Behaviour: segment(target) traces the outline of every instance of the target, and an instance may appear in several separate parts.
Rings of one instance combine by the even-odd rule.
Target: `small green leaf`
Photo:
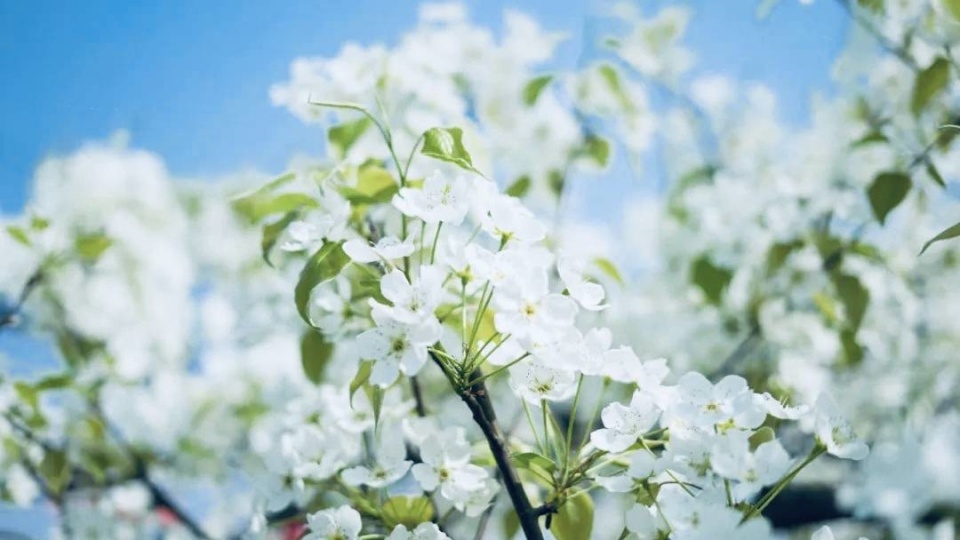
[[[908,175],[898,172],[884,172],[877,175],[868,190],[868,196],[874,215],[880,224],[884,224],[887,216],[894,209],[905,199],[912,186],[912,181]]]
[[[375,428],[379,425],[379,420],[381,415],[384,397],[384,389],[377,385],[365,384],[363,387],[371,405],[374,416]]]
[[[564,190],[566,181],[563,172],[556,170],[551,170],[548,174],[548,184],[555,197],[560,198]]]
[[[606,258],[598,257],[593,261],[600,271],[615,281],[621,286],[625,286],[625,280],[617,267],[613,262]]]
[[[591,134],[586,137],[584,142],[583,155],[588,157],[601,167],[606,167],[609,162],[611,153],[611,148],[610,144],[605,138]]]
[[[38,467],[38,471],[45,481],[49,489],[56,494],[62,493],[69,483],[71,475],[70,465],[65,452],[55,449],[50,449],[45,452],[43,459]]]
[[[290,192],[277,195],[256,195],[234,200],[233,208],[252,223],[258,223],[267,216],[274,214],[284,214],[304,208],[318,208],[318,202],[311,196],[301,193],[294,193]]]
[[[755,451],[758,447],[764,443],[772,441],[776,439],[776,435],[773,429],[769,426],[765,426],[760,428],[749,437],[749,442],[751,451]]]
[[[23,228],[18,226],[12,225],[8,225],[6,228],[8,234],[15,240],[19,243],[27,247],[31,247],[32,243],[29,236]]]
[[[930,66],[918,74],[914,86],[911,101],[911,110],[915,115],[919,115],[930,102],[935,97],[948,85],[950,72],[949,61],[942,57],[938,57]]]
[[[520,523],[516,512],[505,512],[501,526],[502,526],[503,538],[512,539],[520,529]]]
[[[475,171],[471,157],[464,147],[462,140],[462,129],[455,127],[449,128],[432,128],[424,133],[421,153],[430,157],[455,164],[467,170]]]
[[[387,170],[379,166],[367,166],[361,168],[358,175],[356,188],[343,186],[337,190],[352,204],[377,204],[389,202],[399,190],[399,185]]]
[[[553,519],[550,531],[557,540],[581,540],[591,538],[594,516],[594,504],[588,493],[582,492],[567,499],[559,509],[557,514]]]
[[[505,193],[508,195],[519,198],[523,197],[528,193],[531,186],[531,180],[529,176],[524,175],[519,178],[508,187],[506,188]]]
[[[343,123],[332,127],[328,130],[327,135],[328,140],[335,149],[337,154],[341,157],[345,156],[348,151],[365,132],[372,123],[369,117],[364,116],[356,120]]]
[[[939,185],[944,188],[948,187],[944,179],[934,164],[929,160],[926,165],[926,170],[929,176]]]
[[[859,329],[866,311],[867,305],[869,301],[869,292],[855,276],[843,274],[837,274],[831,277],[840,300],[844,306],[848,328],[855,332]]]
[[[708,256],[702,256],[694,261],[691,271],[691,276],[692,282],[698,286],[703,292],[709,302],[715,305],[719,305],[723,292],[727,287],[732,279],[733,273],[728,269],[714,265]]]
[[[265,225],[262,230],[261,245],[262,259],[270,266],[274,266],[269,257],[272,250],[281,235],[291,223],[298,218],[299,212],[294,211],[288,213],[278,221]]]
[[[888,136],[879,131],[871,131],[866,135],[851,144],[852,149],[876,143],[885,143],[889,142]]]
[[[856,367],[862,362],[864,354],[863,347],[857,342],[855,332],[846,328],[839,334],[842,351],[841,363],[845,367]]]
[[[78,236],[75,241],[75,248],[80,257],[89,262],[96,262],[100,257],[112,244],[112,240],[104,234],[100,233]]]
[[[300,348],[302,365],[304,372],[308,379],[315,384],[319,384],[322,380],[325,368],[329,363],[332,358],[334,345],[328,342],[320,332],[311,329],[305,332],[301,340]]]
[[[862,8],[866,9],[876,14],[883,13],[884,9],[884,4],[885,0],[857,0],[857,4]]]
[[[924,244],[919,254],[921,255],[933,244],[940,241],[955,238],[960,236],[960,223],[958,223],[942,231]]]
[[[625,91],[616,68],[609,64],[604,63],[597,68],[599,73],[615,96],[621,101],[621,105],[630,113],[633,109],[633,103]]]
[[[548,458],[536,452],[523,452],[511,455],[511,459],[517,467],[527,469],[539,469],[546,472],[549,477],[556,469],[556,465]]]
[[[527,83],[523,90],[523,101],[528,106],[534,105],[542,92],[550,83],[553,79],[553,75],[542,75],[533,79]]]
[[[358,370],[351,382],[349,388],[349,398],[352,406],[352,400],[357,390],[359,390],[369,379],[372,372],[373,362],[371,361],[362,361],[359,366]]]
[[[298,312],[304,321],[312,326],[309,316],[309,302],[311,293],[316,286],[337,276],[344,267],[350,262],[350,258],[343,252],[342,243],[331,243],[327,242],[318,251],[311,256],[302,270],[297,284],[295,288],[295,301]]]
[[[32,386],[38,391],[57,390],[67,388],[72,384],[74,379],[71,375],[65,373],[49,375],[42,378]]]
[[[795,251],[803,248],[803,242],[799,240],[795,240],[790,242],[777,243],[770,247],[767,254],[767,273],[771,274],[782,268],[791,254]]]
[[[946,9],[956,20],[960,21],[960,0],[940,0]]]
[[[382,506],[382,515],[384,522],[388,529],[392,529],[401,524],[412,530],[419,524],[431,521],[434,517],[433,505],[427,497],[394,496],[386,500]]]

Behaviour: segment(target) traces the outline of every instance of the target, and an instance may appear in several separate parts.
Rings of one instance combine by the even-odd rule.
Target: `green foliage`
[[[931,65],[919,73],[916,78],[911,99],[911,110],[915,115],[919,115],[936,95],[946,88],[949,82],[950,68],[948,60],[942,57],[938,57]]]
[[[527,106],[531,106],[535,104],[542,91],[550,84],[553,79],[553,75],[541,75],[529,81],[525,86],[523,90],[523,101]]]
[[[621,273],[615,264],[607,258],[598,257],[593,260],[594,265],[604,274],[622,286],[625,286],[625,281]]]
[[[799,240],[795,240],[790,242],[783,242],[774,244],[769,250],[767,254],[766,268],[768,274],[772,274],[782,268],[786,261],[792,253],[802,248],[804,244]]]
[[[261,251],[263,260],[269,265],[273,266],[270,256],[271,251],[276,244],[279,238],[289,225],[299,217],[299,212],[295,211],[288,213],[279,220],[268,224],[263,227],[261,239]]]
[[[421,523],[431,521],[434,517],[433,507],[429,498],[421,496],[416,497],[404,496],[393,496],[384,502],[382,508],[382,515],[384,522],[388,529],[392,529],[401,524],[411,530]]]
[[[885,6],[884,7],[885,0],[857,0],[858,6],[878,14],[883,13]]]
[[[869,300],[869,292],[855,276],[837,273],[831,277],[839,298],[844,307],[848,328],[855,333],[859,329],[866,311]]]
[[[338,188],[339,193],[352,204],[361,205],[388,203],[399,190],[399,185],[387,170],[377,165],[368,165],[360,168],[357,177],[357,184],[356,188],[344,186]]]
[[[960,22],[960,0],[940,0],[948,12],[956,19]]]
[[[232,205],[235,211],[253,224],[259,223],[266,217],[273,214],[284,214],[304,208],[315,208],[319,206],[315,199],[306,194],[291,192],[278,194],[274,191],[296,179],[295,173],[288,173],[273,180],[261,187],[244,195],[239,196],[232,201]]]
[[[946,188],[946,183],[944,179],[935,165],[931,161],[927,161],[926,166],[926,171],[931,178],[936,183],[941,187]]]
[[[619,73],[616,68],[609,64],[604,63],[597,68],[600,75],[607,84],[613,94],[620,100],[621,104],[628,112],[632,112],[633,108],[633,103],[624,88]]]
[[[78,236],[75,241],[75,249],[78,255],[84,260],[91,263],[96,262],[105,251],[110,248],[112,244],[112,240],[103,233],[94,233],[85,235]]]
[[[531,181],[530,177],[525,175],[519,178],[506,188],[505,193],[508,195],[519,198],[523,197],[528,193],[531,186]]]
[[[8,225],[6,228],[7,233],[15,240],[19,243],[27,247],[31,247],[32,243],[27,232],[21,227],[14,225]]]
[[[316,286],[337,276],[344,267],[350,262],[350,258],[343,252],[342,243],[331,243],[327,242],[318,251],[311,256],[302,270],[297,284],[295,288],[295,301],[298,313],[307,324],[313,326],[309,316],[309,302],[311,293]]]
[[[360,363],[359,368],[349,386],[349,397],[352,407],[352,399],[356,392],[367,383],[372,372],[373,362],[369,361],[364,361]]]
[[[912,182],[908,175],[898,172],[884,172],[877,175],[868,190],[868,196],[874,215],[880,224],[884,224],[887,216],[894,209],[905,199],[911,188]]]
[[[301,361],[304,372],[308,379],[315,384],[319,384],[323,378],[324,370],[332,358],[334,349],[334,345],[326,341],[323,335],[319,332],[311,329],[304,333],[300,342]]]
[[[551,170],[548,174],[548,184],[552,193],[553,193],[555,197],[559,199],[561,197],[565,187],[566,180],[564,175],[561,171],[555,170]]]
[[[955,238],[960,236],[960,223],[958,223],[942,231],[924,244],[920,252],[920,256],[933,244],[940,241]]]
[[[590,159],[600,167],[606,167],[610,161],[611,151],[611,146],[608,140],[602,137],[590,133],[585,139],[582,154]]]
[[[750,447],[751,451],[755,451],[758,447],[764,443],[772,441],[776,439],[776,435],[773,429],[768,426],[763,426],[753,433],[749,438]]]
[[[471,157],[463,145],[462,138],[463,134],[461,128],[453,127],[451,128],[432,128],[424,133],[421,153],[430,157],[455,164],[464,169],[475,172]]]
[[[553,519],[550,531],[557,540],[580,540],[591,538],[594,516],[594,503],[588,493],[582,492],[567,499],[559,509],[557,514]]]
[[[37,471],[44,480],[48,487],[53,493],[58,494],[62,493],[69,483],[71,478],[71,471],[69,461],[65,452],[57,449],[47,449]]]
[[[693,263],[691,269],[691,281],[700,288],[709,302],[715,305],[720,305],[722,294],[729,284],[732,279],[733,275],[732,271],[722,267],[717,266],[710,260],[708,256],[704,255],[696,259]]]
[[[556,470],[556,464],[548,458],[535,452],[524,452],[511,455],[511,460],[518,468],[528,470],[546,479],[551,478]]]
[[[327,133],[328,140],[335,150],[336,154],[342,158],[347,152],[366,131],[373,122],[369,117],[365,116],[356,120],[339,124],[330,128]]]

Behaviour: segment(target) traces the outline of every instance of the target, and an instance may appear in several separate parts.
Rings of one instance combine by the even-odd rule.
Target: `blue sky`
[[[283,2],[219,0],[171,0],[143,2],[124,0],[88,0],[81,2],[34,0],[29,2],[8,0],[0,4],[0,163],[0,213],[14,213],[24,205],[35,165],[46,155],[70,152],[87,140],[105,139],[120,128],[130,131],[133,145],[160,153],[173,173],[180,176],[214,176],[249,167],[279,173],[292,154],[319,150],[324,136],[318,128],[305,126],[284,111],[270,105],[267,93],[270,84],[286,79],[290,61],[300,55],[334,55],[345,41],[394,43],[416,21],[417,3],[409,0],[287,0]],[[835,2],[820,0],[808,8],[787,0],[764,22],[754,17],[758,0],[692,0],[697,12],[686,41],[698,56],[698,73],[724,73],[739,79],[765,82],[779,94],[786,120],[802,125],[811,91],[829,91],[829,68],[846,35],[847,20]],[[534,15],[547,29],[569,31],[575,39],[561,50],[560,64],[569,65],[578,59],[581,35],[603,3],[596,0],[469,0],[473,20],[499,29],[503,8],[516,8]],[[42,535],[47,523],[46,512],[21,512],[0,506],[0,530],[11,529]],[[0,350],[14,356],[30,350],[30,345],[10,338],[0,343]],[[666,2],[639,0],[646,11]]]

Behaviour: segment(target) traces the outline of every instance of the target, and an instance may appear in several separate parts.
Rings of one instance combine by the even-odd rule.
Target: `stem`
[[[435,260],[435,256],[439,238],[442,227],[442,222],[438,222],[437,227],[433,241],[430,254],[430,265],[434,264]]]
[[[427,416],[427,412],[423,396],[422,389],[417,376],[411,376],[410,381],[411,388],[416,404],[415,409],[418,416],[423,417]]]
[[[822,445],[818,444],[803,461],[799,464],[785,476],[766,494],[759,500],[752,510],[747,513],[741,522],[744,522],[755,516],[760,514],[779,494],[803,469],[826,451],[826,447]]]

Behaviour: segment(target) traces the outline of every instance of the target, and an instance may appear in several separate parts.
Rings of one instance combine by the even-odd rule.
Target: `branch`
[[[0,316],[0,330],[15,323],[18,315],[29,296],[32,292],[41,282],[43,278],[43,274],[41,269],[37,269],[28,279],[21,291],[17,299],[16,303]]]

